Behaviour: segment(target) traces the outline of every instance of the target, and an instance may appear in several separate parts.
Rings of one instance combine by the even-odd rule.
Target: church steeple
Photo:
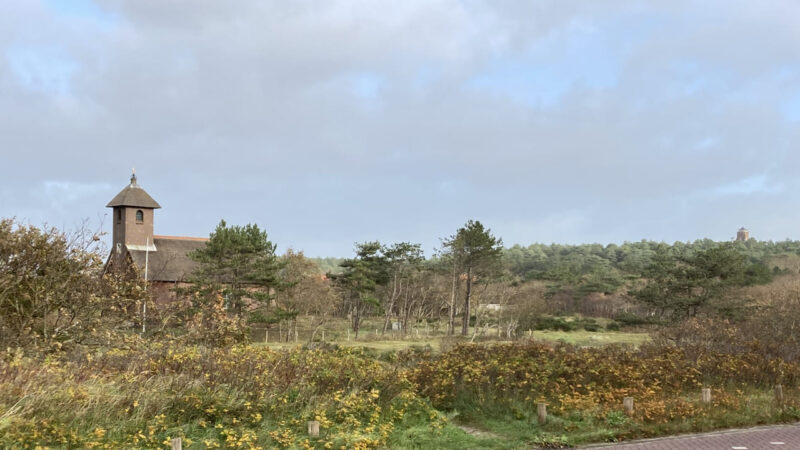
[[[112,236],[113,248],[112,252],[116,255],[123,255],[125,247],[132,250],[143,250],[149,247],[153,250],[154,218],[154,210],[161,207],[145,190],[140,187],[134,170],[130,179],[130,184],[123,188],[106,206],[113,209],[113,231]]]

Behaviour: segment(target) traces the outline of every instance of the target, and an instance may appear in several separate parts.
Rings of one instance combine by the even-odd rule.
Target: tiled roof
[[[152,281],[169,281],[173,282],[187,280],[198,264],[187,255],[191,252],[204,247],[208,238],[195,238],[164,236],[154,236],[153,243],[156,251],[135,250],[129,247],[128,249],[132,259],[143,275],[147,264],[147,280]]]

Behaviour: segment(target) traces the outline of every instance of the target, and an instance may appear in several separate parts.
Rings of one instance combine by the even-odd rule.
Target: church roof
[[[143,275],[147,265],[147,281],[168,281],[172,282],[185,281],[197,267],[198,263],[191,259],[188,254],[193,251],[204,247],[208,238],[199,238],[164,236],[154,236],[153,243],[155,250],[135,249],[127,247],[132,259]]]
[[[143,189],[137,183],[136,175],[132,174],[130,184],[117,194],[106,206],[108,207],[125,206],[146,208],[150,208],[154,209],[161,208],[159,204]]]

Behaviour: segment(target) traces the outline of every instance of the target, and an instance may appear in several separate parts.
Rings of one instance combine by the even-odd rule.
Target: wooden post
[[[547,419],[547,413],[546,404],[541,402],[537,403],[537,413],[538,423],[541,425],[546,423]]]
[[[709,388],[703,388],[702,391],[702,403],[706,404],[710,404],[711,402],[711,389]]]
[[[176,438],[171,439],[171,450],[182,450],[182,440],[180,437]]]
[[[350,341],[350,333],[349,328],[346,329],[347,333],[347,341]]]
[[[269,336],[268,329],[265,329],[265,343],[268,343],[268,338]]]
[[[326,330],[322,329],[322,340],[324,343],[325,339],[325,331]]]
[[[782,385],[778,384],[780,385],[776,385],[774,389],[776,402],[780,405],[782,405],[784,401],[784,396],[783,389]]]
[[[320,423],[317,421],[309,421],[308,424],[308,433],[310,437],[319,437],[319,429]]]
[[[634,401],[633,397],[624,397],[623,402],[623,407],[625,414],[629,416],[633,415],[634,409]]]

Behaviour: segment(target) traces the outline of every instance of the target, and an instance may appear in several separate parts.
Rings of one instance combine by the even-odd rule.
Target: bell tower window
[[[122,219],[122,212],[121,208],[116,208],[116,221],[117,223],[121,223]]]
[[[141,210],[137,210],[135,215],[136,223],[143,223],[143,211]]]

